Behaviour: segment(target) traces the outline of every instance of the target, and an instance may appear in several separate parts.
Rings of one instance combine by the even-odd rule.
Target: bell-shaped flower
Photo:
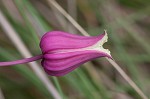
[[[91,37],[89,36],[81,36],[64,32],[58,31],[53,31],[45,34],[41,39],[40,45],[43,55],[42,65],[44,69],[49,75],[56,76],[62,76],[72,71],[78,67],[82,64],[88,61],[92,60],[96,58],[102,57],[106,57],[111,58],[110,52],[108,49],[104,49],[102,45],[106,42],[107,42],[108,37],[106,31],[104,31],[104,33],[100,35]]]
[[[104,49],[102,45],[106,42],[107,42],[107,38],[108,39],[106,31],[102,34],[97,36],[89,37],[91,36],[81,36],[64,32],[58,31],[53,31],[46,33],[41,39],[40,46],[42,51],[42,55],[35,56],[30,58],[27,58],[19,60],[7,62],[0,62],[0,66],[6,66],[20,64],[26,63],[42,59],[42,61],[41,63],[44,69],[49,75],[54,76],[62,76],[72,71],[78,67],[82,64],[88,61],[95,59],[95,58],[104,57],[112,58],[110,54],[110,51],[106,49]]]

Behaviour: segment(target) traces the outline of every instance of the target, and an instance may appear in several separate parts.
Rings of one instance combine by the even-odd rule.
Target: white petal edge
[[[108,49],[104,49],[103,46],[103,44],[107,42],[108,40],[108,35],[105,29],[104,32],[105,33],[104,37],[95,44],[91,46],[86,48],[86,50],[96,50],[107,54],[111,56],[110,51]]]

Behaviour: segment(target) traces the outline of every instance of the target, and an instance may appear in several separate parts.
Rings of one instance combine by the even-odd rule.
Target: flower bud
[[[92,60],[96,58],[105,57],[111,58],[110,51],[106,49],[104,49],[102,45],[106,42],[107,42],[107,34],[105,31],[103,34],[96,36],[91,37],[89,36],[81,36],[64,32],[58,31],[51,31],[53,32],[48,32],[41,38],[40,47],[42,51],[43,55],[42,65],[44,69],[49,75],[54,76],[62,76],[72,71],[78,67],[82,64],[88,61]]]

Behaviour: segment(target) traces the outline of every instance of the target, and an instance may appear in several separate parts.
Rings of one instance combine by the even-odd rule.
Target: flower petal
[[[45,60],[42,61],[42,65],[43,65],[45,70],[48,71],[50,72],[47,74],[57,76],[62,76],[72,71],[78,67],[82,64],[90,60],[92,60],[99,57],[103,57],[108,56],[104,53],[101,53],[97,51],[80,51],[82,52],[77,52],[63,53],[55,55],[54,54],[52,55],[53,54],[49,55],[45,55]]]
[[[59,31],[53,31],[51,32],[47,32],[41,39],[40,46],[42,50],[43,53],[47,53],[51,51],[53,51],[65,49],[75,49],[84,48],[92,45],[99,41],[99,40],[103,38],[104,34],[102,35],[92,37],[88,36],[81,36],[72,34]]]

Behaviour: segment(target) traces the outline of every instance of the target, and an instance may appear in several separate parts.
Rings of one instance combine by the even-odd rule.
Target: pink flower
[[[82,64],[88,61],[92,60],[96,58],[105,57],[112,58],[109,50],[103,48],[102,46],[106,41],[107,43],[107,34],[105,31],[103,34],[96,36],[91,37],[85,36],[81,36],[68,33],[59,31],[53,31],[45,34],[41,39],[40,45],[43,55],[43,59],[41,63],[44,69],[49,75],[54,76],[62,76],[72,71],[78,67]]]
[[[38,55],[30,58],[27,58],[19,60],[7,62],[0,62],[0,66],[6,66],[20,64],[26,63],[42,59],[42,61],[41,63],[44,69],[49,75],[54,76],[62,76],[72,71],[78,67],[82,64],[88,61],[92,60],[96,58],[105,57],[112,58],[109,50],[103,48],[102,46],[106,41],[107,43],[107,35],[106,30],[103,34],[96,36],[91,37],[85,36],[81,36],[68,33],[59,31],[53,31],[45,34],[41,39],[40,46],[42,51],[42,55]]]

